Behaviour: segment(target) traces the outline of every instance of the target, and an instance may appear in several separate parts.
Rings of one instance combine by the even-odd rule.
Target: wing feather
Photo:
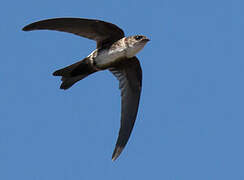
[[[139,103],[141,91],[142,81],[142,72],[139,60],[135,57],[129,59],[123,60],[123,63],[116,67],[110,68],[110,70],[116,77],[119,81],[119,87],[121,90],[121,122],[118,139],[117,140],[115,149],[112,156],[112,160],[114,160],[119,156],[123,149],[126,145],[128,141],[134,125],[136,118],[138,110]]]
[[[106,22],[99,20],[93,19],[71,18],[56,18],[52,19],[49,19],[36,22],[32,23],[28,25],[23,28],[23,31],[42,30],[53,30],[71,33],[90,39],[97,41],[97,48],[101,48],[107,44],[110,44],[124,37],[124,33],[122,29],[121,29],[117,26],[111,23]]]

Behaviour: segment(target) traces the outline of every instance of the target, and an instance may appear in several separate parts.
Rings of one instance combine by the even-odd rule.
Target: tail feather
[[[69,88],[77,82],[81,80],[87,76],[79,75],[81,76],[69,77],[62,77],[61,81],[62,79],[62,85],[61,83],[60,89],[64,89],[65,90]]]
[[[58,70],[53,73],[54,76],[67,76],[67,77],[71,76],[71,72],[73,71],[80,66],[84,67],[88,68],[87,67],[89,63],[87,58],[84,59],[78,62],[64,68]]]
[[[86,77],[91,74],[97,71],[91,66],[89,59],[85,58],[83,60],[66,67],[56,71],[52,74],[55,76],[62,76],[62,83],[60,87],[60,89],[67,89],[71,87],[72,85]]]

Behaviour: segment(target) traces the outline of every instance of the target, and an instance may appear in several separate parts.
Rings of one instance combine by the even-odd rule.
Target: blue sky
[[[1,102],[0,115],[0,180],[47,180],[114,179],[118,180],[137,179],[193,180],[244,179],[244,145],[243,141],[244,135],[244,60],[243,45],[244,15],[243,10],[244,2],[240,0],[195,1],[191,0],[139,1],[78,1],[47,0],[37,1],[10,1],[2,2],[0,9],[1,56],[0,67],[0,96]],[[32,22],[53,17],[77,17],[101,19],[119,25],[127,35],[144,34],[152,39],[138,55],[143,71],[143,87],[139,112],[133,133],[123,153],[114,163],[110,160],[119,130],[120,112],[120,93],[117,80],[107,71],[97,73],[83,80],[67,91],[59,90],[60,79],[52,76],[52,72],[77,61],[88,55],[95,47],[95,42],[66,33],[46,31],[24,32],[20,28]]]

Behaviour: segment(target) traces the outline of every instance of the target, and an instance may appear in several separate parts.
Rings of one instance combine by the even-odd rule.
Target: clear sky
[[[0,69],[0,180],[82,180],[90,179],[123,180],[135,179],[146,180],[150,179],[161,180],[244,180],[244,175],[244,54],[244,20],[244,0],[210,0],[198,1],[194,0],[134,1],[129,0],[117,1],[112,0],[66,1],[62,0],[18,1],[9,0],[1,3],[0,12],[0,48],[1,55]],[[123,29],[127,35],[143,34],[152,39],[138,55],[143,71],[143,87],[138,117],[131,137],[124,151],[116,161],[112,163],[111,158],[118,132],[120,120],[120,93],[116,78],[107,71],[97,73],[81,81],[67,91],[59,90],[60,78],[52,76],[52,72],[84,58],[95,48],[95,42],[66,33],[46,31],[25,32],[21,31],[22,27],[32,22],[53,17],[72,17],[95,18],[114,23]]]

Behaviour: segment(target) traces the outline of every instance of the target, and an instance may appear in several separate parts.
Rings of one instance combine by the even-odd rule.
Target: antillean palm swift
[[[141,91],[142,81],[142,70],[138,59],[135,55],[144,47],[149,40],[146,36],[140,35],[125,37],[122,29],[111,23],[93,19],[69,18],[56,18],[54,19],[49,19],[36,22],[28,25],[23,28],[24,31],[41,30],[53,30],[71,33],[96,41],[97,45],[96,49],[89,55],[82,60],[64,68],[56,71],[52,74],[55,76],[62,76],[62,83],[60,87],[62,89],[67,89],[77,82],[81,80],[89,75],[98,71],[109,69],[119,81],[119,87],[121,90],[121,122],[118,139],[112,157],[113,161],[120,155],[128,140],[132,131],[137,114]]]

